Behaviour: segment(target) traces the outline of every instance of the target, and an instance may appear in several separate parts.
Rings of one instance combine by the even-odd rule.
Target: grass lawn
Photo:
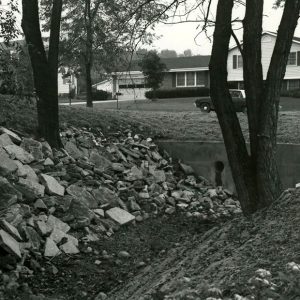
[[[214,112],[207,114],[201,112],[192,105],[193,101],[190,99],[185,103],[175,99],[172,110],[167,104],[170,100],[164,102],[161,100],[157,102],[140,102],[129,107],[118,110],[103,106],[102,104],[95,104],[93,110],[84,106],[60,107],[60,120],[61,126],[69,125],[85,127],[98,128],[104,133],[117,132],[129,128],[135,133],[141,133],[147,136],[170,139],[189,140],[189,139],[204,140],[222,140],[222,136],[216,115]],[[9,101],[4,97],[0,97],[0,125],[10,128],[18,130],[24,133],[34,134],[37,126],[36,110],[35,105],[31,105],[17,100]],[[278,141],[285,143],[300,143],[300,108],[299,111],[281,111],[278,126]],[[246,117],[242,112],[238,114],[244,134],[247,140],[247,121]],[[112,105],[116,103],[106,103]]]
[[[158,101],[142,100],[131,101],[107,102],[103,101],[99,103],[95,103],[95,107],[101,107],[101,109],[114,109],[127,110],[150,111],[156,111],[173,112],[196,111],[200,110],[194,106],[195,97],[190,98],[182,98],[162,99],[156,100]],[[296,98],[282,97],[280,103],[282,107],[281,111],[300,111],[300,99]]]

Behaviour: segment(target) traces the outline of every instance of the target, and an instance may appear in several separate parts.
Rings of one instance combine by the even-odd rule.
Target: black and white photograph
[[[0,300],[300,300],[300,24],[300,0],[0,0]]]

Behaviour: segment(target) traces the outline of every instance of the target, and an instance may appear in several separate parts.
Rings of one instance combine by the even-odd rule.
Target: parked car
[[[229,91],[231,95],[235,108],[237,112],[242,112],[246,113],[247,109],[246,104],[245,90],[234,89],[230,89]],[[202,112],[206,112],[209,113],[210,111],[215,110],[212,101],[210,97],[202,97],[195,100],[195,106],[199,108]]]

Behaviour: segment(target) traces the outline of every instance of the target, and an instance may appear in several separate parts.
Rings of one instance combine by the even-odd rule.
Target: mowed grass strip
[[[159,138],[186,140],[201,140],[205,141],[212,140],[222,141],[222,137],[217,117],[214,111],[208,114],[202,113],[198,110],[186,111],[163,111],[163,107],[159,110],[155,111],[149,110],[127,110],[105,109],[100,105],[96,105],[93,109],[87,108],[83,106],[65,107],[60,107],[60,123],[62,127],[71,126],[85,127],[94,129],[98,128],[105,134],[113,133],[127,129],[131,129],[133,133],[138,133],[148,136]],[[35,135],[37,126],[37,115],[35,105],[14,98],[0,97],[0,125],[17,130],[25,134]],[[300,111],[281,111],[278,126],[278,142],[287,143],[300,143]],[[248,128],[246,115],[239,113],[238,114],[244,135],[248,140]],[[159,101],[154,105],[158,108],[160,104]]]

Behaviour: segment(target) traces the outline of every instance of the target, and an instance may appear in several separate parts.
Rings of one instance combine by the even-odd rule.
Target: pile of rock
[[[183,213],[204,222],[213,221],[241,212],[238,201],[234,200],[230,192],[219,187],[214,189],[204,178],[195,177],[191,168],[183,164],[173,164],[167,153],[160,153],[157,147],[150,138],[146,139],[137,135],[132,136],[131,132],[119,133],[106,138],[99,132],[85,129],[69,128],[61,133],[64,149],[52,149],[46,141],[41,142],[28,138],[21,138],[13,132],[4,128],[0,128],[0,211],[1,215],[0,250],[18,260],[24,259],[24,254],[41,253],[48,258],[62,253],[75,254],[79,252],[78,245],[79,241],[96,241],[101,236],[110,237],[119,227],[130,223],[141,222],[153,215]]]

